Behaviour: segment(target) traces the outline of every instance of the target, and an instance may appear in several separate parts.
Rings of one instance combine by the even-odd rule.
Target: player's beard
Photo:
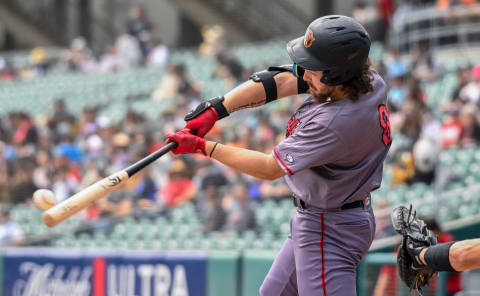
[[[333,94],[335,90],[335,86],[329,86],[325,85],[320,89],[316,88],[309,83],[307,82],[309,86],[309,92],[312,96],[316,104],[324,103],[331,99]]]

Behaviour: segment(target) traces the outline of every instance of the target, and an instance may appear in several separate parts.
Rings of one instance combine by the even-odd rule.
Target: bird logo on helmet
[[[315,39],[315,38],[311,29],[307,29],[307,30],[304,37],[304,46],[307,48],[309,48],[312,44]]]

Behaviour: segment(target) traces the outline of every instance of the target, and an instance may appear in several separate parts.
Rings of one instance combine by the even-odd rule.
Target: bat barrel
[[[94,203],[97,200],[104,197],[114,190],[118,188],[128,180],[129,176],[125,170],[123,170],[107,177],[93,184],[44,212],[42,216],[43,221],[48,227],[53,227]]]
[[[42,215],[42,219],[44,224],[49,227],[53,227],[60,223],[62,221],[58,220],[56,221],[54,217],[51,213],[45,212]]]

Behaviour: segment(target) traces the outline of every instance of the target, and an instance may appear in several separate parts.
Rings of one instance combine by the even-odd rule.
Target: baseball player
[[[287,51],[294,64],[268,68],[251,76],[250,80],[242,84],[222,97],[215,98],[201,104],[186,116],[186,128],[179,132],[167,135],[167,142],[175,141],[179,146],[172,153],[202,153],[234,169],[258,178],[270,180],[284,177],[294,195],[293,200],[298,210],[291,217],[291,233],[284,243],[260,289],[260,295],[345,296],[356,295],[355,273],[357,265],[370,246],[375,232],[375,223],[370,201],[370,192],[380,187],[382,176],[383,163],[392,141],[387,109],[386,86],[384,81],[370,66],[368,56],[371,42],[368,33],[358,22],[349,17],[338,15],[320,17],[309,25],[304,35],[287,43]],[[305,92],[310,94],[292,116],[287,125],[286,138],[269,154],[207,141],[202,138],[218,120],[239,109],[255,107],[286,97]]]

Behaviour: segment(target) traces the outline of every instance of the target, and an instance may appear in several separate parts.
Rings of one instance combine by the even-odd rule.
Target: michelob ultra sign
[[[73,251],[69,250],[28,248],[7,250],[4,254],[3,263],[3,295],[20,296],[153,296],[206,296],[206,254],[199,252],[121,252]]]

